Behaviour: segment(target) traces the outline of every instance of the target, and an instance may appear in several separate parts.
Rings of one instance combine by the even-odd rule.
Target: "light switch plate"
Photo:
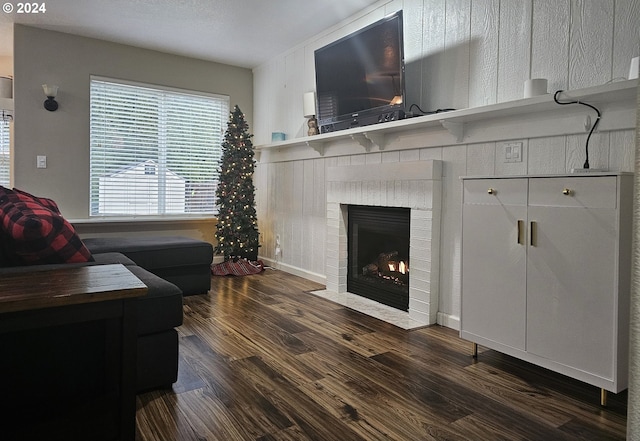
[[[37,168],[43,169],[47,168],[47,157],[45,156],[38,155],[37,158]]]
[[[504,158],[504,162],[507,163],[522,162],[522,142],[510,142],[508,143],[503,143]]]

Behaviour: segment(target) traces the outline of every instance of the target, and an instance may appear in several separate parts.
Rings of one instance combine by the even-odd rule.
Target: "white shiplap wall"
[[[549,79],[549,90],[582,88],[600,85],[627,75],[631,57],[640,55],[640,0],[396,0],[381,2],[311,40],[302,43],[281,56],[254,70],[254,131],[256,145],[270,143],[271,132],[284,131],[289,139],[306,135],[306,122],[302,115],[302,97],[304,92],[314,89],[314,50],[399,9],[404,11],[405,50],[407,102],[419,104],[422,109],[474,107],[522,98],[524,80],[530,77],[543,77]],[[262,243],[261,255],[286,270],[322,281],[325,273],[326,204],[325,172],[331,166],[436,159],[443,160],[443,185],[440,278],[440,308],[443,323],[454,326],[460,304],[460,176],[486,174],[562,173],[583,165],[584,135],[545,136],[542,126],[540,137],[520,140],[517,131],[486,143],[415,148],[415,143],[404,150],[297,160],[292,159],[258,164],[256,171],[256,196]],[[633,171],[634,130],[619,130],[594,134],[590,143],[590,166],[626,171]],[[523,162],[503,163],[502,139],[516,139],[523,142]],[[276,235],[280,236],[282,256],[274,255]]]
[[[634,219],[632,258],[632,279],[630,309],[629,378],[627,435],[627,439],[631,440],[640,439],[640,86],[637,97],[638,102],[636,135],[635,168],[634,192],[635,196],[633,213]]]

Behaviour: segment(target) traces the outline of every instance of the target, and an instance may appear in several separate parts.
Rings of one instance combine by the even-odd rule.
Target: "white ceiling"
[[[16,14],[17,0],[2,0],[4,10],[7,4],[15,7],[12,13],[0,12],[0,56],[12,56],[13,22],[47,29],[84,36],[243,67],[253,68],[375,3],[380,0],[58,0],[40,1],[46,5],[46,12],[37,14]]]

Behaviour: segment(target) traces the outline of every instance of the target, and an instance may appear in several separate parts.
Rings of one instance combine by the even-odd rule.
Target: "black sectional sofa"
[[[213,249],[211,243],[180,236],[144,236],[132,237],[84,238],[83,242],[95,257],[121,254],[134,264],[127,267],[149,288],[147,296],[140,298],[138,306],[138,345],[137,390],[142,391],[170,386],[177,379],[178,367],[178,335],[174,328],[182,324],[182,296],[207,293],[211,285],[211,265],[213,258]]]
[[[213,249],[209,243],[184,237],[156,237],[123,238],[125,237],[87,239],[82,241],[91,252],[94,262],[14,266],[3,266],[3,260],[0,252],[0,278],[4,273],[17,272],[40,271],[79,265],[123,264],[148,287],[148,294],[138,299],[137,314],[138,321],[137,370],[137,392],[168,387],[177,380],[178,370],[178,336],[176,328],[182,324],[183,316],[182,296],[205,293],[210,289],[210,267],[213,256]]]
[[[33,195],[20,189],[0,186],[0,277],[6,273],[43,271],[77,265],[123,264],[148,287],[148,294],[137,299],[137,391],[168,387],[178,379],[178,336],[176,328],[182,324],[183,317],[182,300],[184,295],[206,293],[210,288],[213,247],[207,242],[176,236],[90,238],[82,240],[71,223],[63,217],[57,204],[53,200]],[[29,392],[20,388],[38,380],[42,383],[29,389],[35,393],[47,389],[56,390],[55,383],[76,384],[82,375],[82,369],[76,366],[78,353],[90,355],[84,358],[96,360],[95,365],[101,365],[100,356],[90,344],[84,344],[82,338],[84,333],[105,331],[81,326],[64,329],[60,326],[39,334],[0,332],[0,344],[3,360],[0,364],[0,377],[10,383],[7,387],[16,393],[2,395],[29,399]],[[53,365],[66,367],[59,372],[47,373],[47,359]],[[72,340],[78,342],[72,350]]]

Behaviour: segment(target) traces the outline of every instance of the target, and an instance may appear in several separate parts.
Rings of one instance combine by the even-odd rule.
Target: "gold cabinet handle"
[[[568,188],[564,188],[562,192],[563,195],[565,195],[569,196],[573,194],[573,191],[572,190]]]
[[[491,195],[494,195],[498,192],[495,189],[491,188],[490,187],[487,191],[487,193]]]
[[[523,232],[524,221],[522,220],[517,220],[517,244],[523,244],[522,234]]]
[[[535,221],[531,221],[530,224],[530,246],[534,247],[537,246],[537,222]]]

